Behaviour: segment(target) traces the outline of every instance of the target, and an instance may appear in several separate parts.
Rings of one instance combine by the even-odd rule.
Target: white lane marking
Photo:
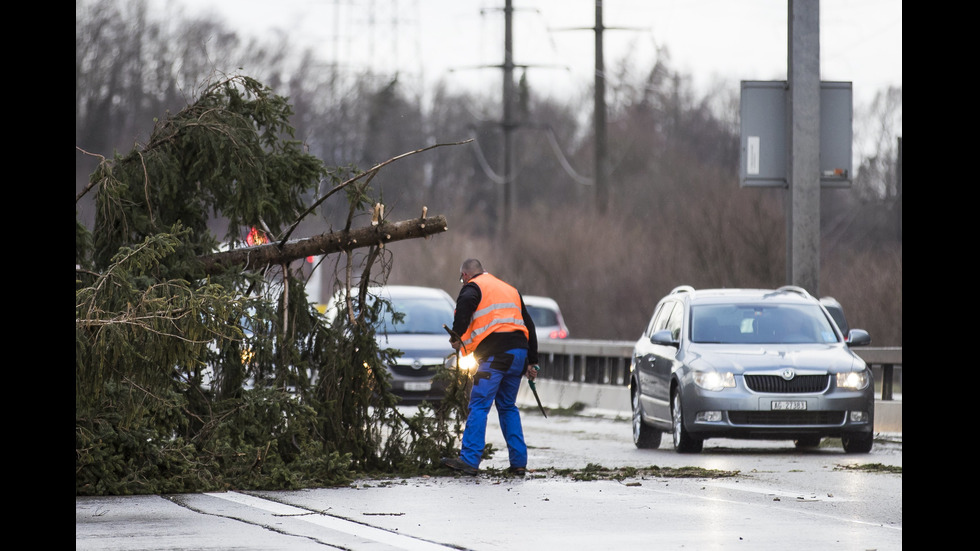
[[[782,498],[788,498],[800,501],[851,501],[827,495],[818,495],[811,492],[796,492],[781,490],[775,490],[771,488],[753,486],[740,483],[718,482],[708,482],[704,485],[734,490],[758,493],[768,495],[773,495]]]
[[[444,551],[455,548],[422,540],[324,514],[244,494],[233,492],[207,493],[206,495],[238,503],[250,507],[263,510],[276,515],[293,516],[302,516],[302,520],[337,531],[387,544],[408,551]]]

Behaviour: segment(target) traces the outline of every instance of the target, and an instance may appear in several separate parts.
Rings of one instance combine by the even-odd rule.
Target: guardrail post
[[[894,364],[882,364],[882,400],[893,400],[893,372]]]

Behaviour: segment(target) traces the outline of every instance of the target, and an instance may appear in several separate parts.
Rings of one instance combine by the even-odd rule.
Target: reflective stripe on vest
[[[528,338],[528,330],[524,323],[520,305],[520,297],[516,289],[488,273],[484,273],[471,281],[481,289],[481,300],[471,319],[470,324],[462,337],[463,343],[469,351],[473,351],[486,336],[497,331],[505,332],[522,331]]]

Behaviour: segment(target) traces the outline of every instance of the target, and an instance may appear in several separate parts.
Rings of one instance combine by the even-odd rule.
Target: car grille
[[[435,364],[423,365],[418,369],[414,369],[412,365],[395,364],[389,366],[392,372],[397,375],[415,377],[431,376],[435,374],[437,370],[443,364]]]
[[[826,391],[829,387],[830,375],[803,375],[787,380],[777,375],[746,375],[745,379],[746,385],[751,391],[763,393],[817,393]]]
[[[845,421],[845,411],[729,411],[729,420],[735,425],[794,425],[798,426],[809,425],[842,425]]]

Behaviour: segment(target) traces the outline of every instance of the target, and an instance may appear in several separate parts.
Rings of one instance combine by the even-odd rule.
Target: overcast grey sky
[[[276,32],[285,32],[294,43],[315,48],[321,58],[388,73],[397,68],[405,75],[430,83],[443,78],[449,86],[488,91],[501,86],[501,70],[476,67],[503,63],[504,0],[153,0],[159,4],[174,3],[191,15],[215,14],[237,30],[251,35],[275,37]],[[668,48],[672,67],[694,79],[695,86],[702,91],[722,80],[737,88],[739,80],[785,80],[787,72],[787,0],[603,0],[603,26],[629,28],[604,32],[605,67],[611,71],[625,55],[630,55],[639,71],[652,67],[658,48]],[[902,85],[902,0],[820,0],[821,80],[853,82],[855,103],[868,102],[883,88]],[[513,0],[514,63],[532,65],[527,75],[537,93],[562,95],[579,94],[594,81],[594,32],[568,29],[595,25],[595,0]]]

